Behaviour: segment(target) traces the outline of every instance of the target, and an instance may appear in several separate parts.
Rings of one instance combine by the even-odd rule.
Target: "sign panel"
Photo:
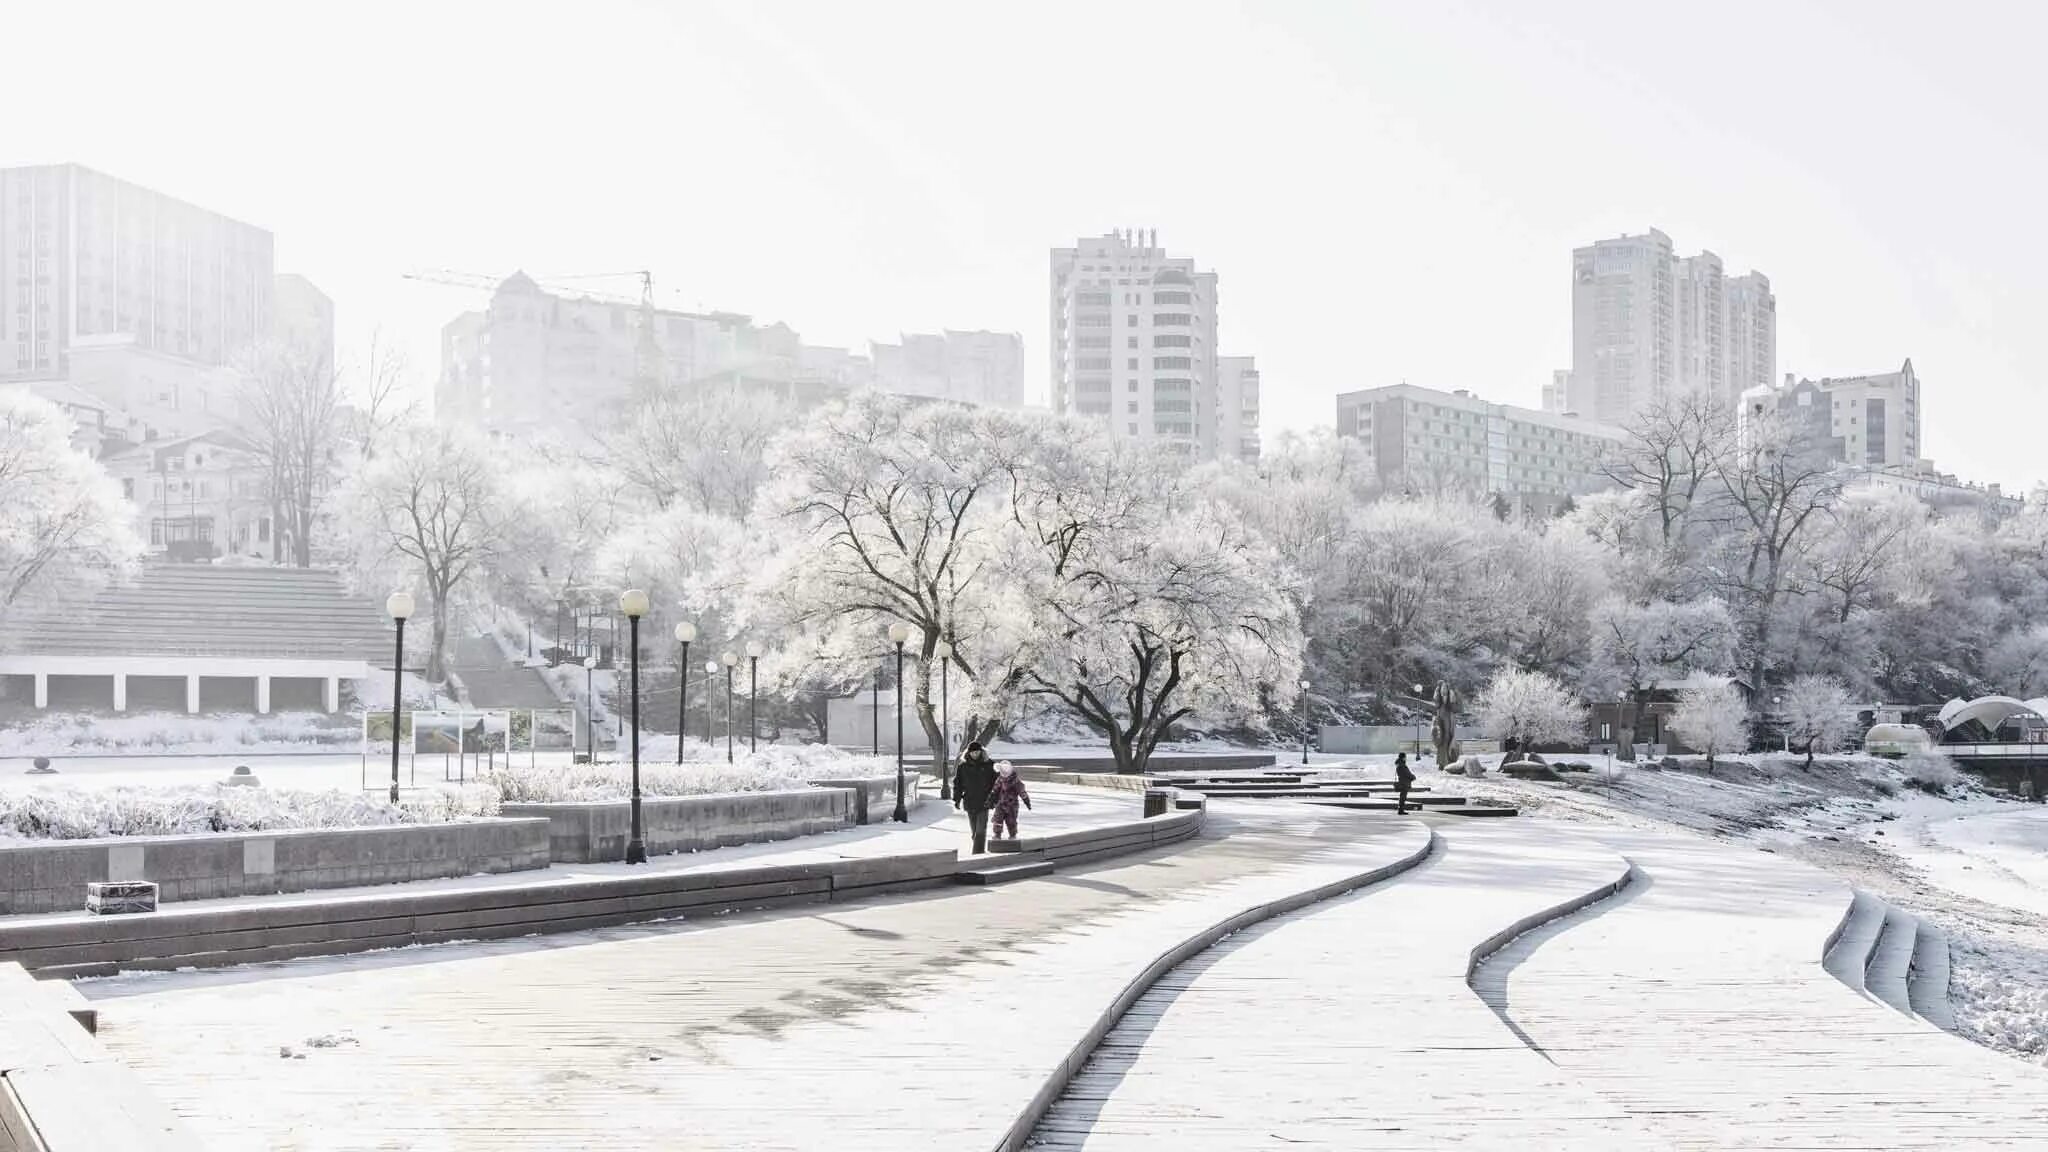
[[[456,712],[418,711],[408,714],[412,722],[415,754],[424,755],[457,755],[463,750],[461,716]]]

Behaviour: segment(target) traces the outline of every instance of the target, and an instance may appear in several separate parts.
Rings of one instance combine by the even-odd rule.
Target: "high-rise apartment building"
[[[1259,419],[1261,383],[1254,356],[1223,356],[1218,358],[1219,397],[1215,456],[1255,461],[1260,455]]]
[[[1341,394],[1336,399],[1337,434],[1357,439],[1371,459],[1381,485],[1388,490],[1498,496],[1520,515],[1555,516],[1571,498],[1612,485],[1599,470],[1603,455],[1626,439],[1622,430],[1575,417],[1486,402],[1462,389],[1448,392],[1403,384]]]
[[[1573,356],[1566,410],[1609,424],[1624,424],[1636,411],[1676,391],[1699,390],[1733,407],[1743,391],[1759,382],[1768,383],[1775,368],[1775,300],[1766,277],[1754,271],[1743,277],[1728,278],[1721,259],[1712,252],[1677,258],[1669,236],[1653,228],[1644,234],[1601,241],[1573,252]]]
[[[1191,258],[1168,256],[1157,243],[1156,232],[1121,230],[1051,251],[1051,406],[1055,412],[1101,421],[1115,437],[1160,442],[1192,457],[1211,458],[1219,451],[1216,274],[1199,270]]]
[[[1022,338],[1016,333],[947,330],[941,334],[905,334],[894,344],[870,342],[870,357],[875,386],[887,392],[941,399],[981,406],[1021,409],[1024,401],[1024,372]]]
[[[334,309],[331,299],[302,275],[285,273],[276,276],[273,294],[274,323],[273,338],[281,345],[306,358],[324,372],[333,371],[335,350]]]
[[[1553,370],[1551,380],[1542,388],[1541,409],[1546,412],[1563,414],[1570,411],[1571,373],[1568,369]]]
[[[205,365],[225,365],[271,333],[274,280],[273,239],[265,230],[74,164],[0,169],[0,379],[65,379],[71,372],[74,349],[87,344],[123,344],[148,353]]]
[[[1763,273],[1753,271],[1744,276],[1727,278],[1726,283],[1725,321],[1727,366],[1724,372],[1728,394],[1738,397],[1754,387],[1771,385],[1776,377],[1776,301],[1768,278]]]

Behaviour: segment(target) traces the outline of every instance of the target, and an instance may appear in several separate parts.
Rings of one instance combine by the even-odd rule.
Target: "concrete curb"
[[[1473,947],[1466,972],[1466,979],[1469,985],[1479,968],[1489,959],[1521,936],[1616,896],[1636,878],[1634,864],[1625,857],[1619,857],[1623,867],[1620,875],[1607,883],[1526,917]]]
[[[1022,1152],[1036,1127],[1061,1094],[1084,1067],[1102,1041],[1130,1009],[1164,975],[1225,938],[1248,927],[1379,882],[1418,866],[1436,851],[1440,838],[1431,830],[1420,849],[1401,859],[1339,880],[1273,900],[1230,916],[1163,952],[1126,985],[1046,1079],[994,1147],[994,1152]]]

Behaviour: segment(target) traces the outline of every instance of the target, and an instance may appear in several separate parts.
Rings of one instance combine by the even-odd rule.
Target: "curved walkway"
[[[1101,1026],[1103,1013],[1150,963],[1234,915],[1420,856],[1428,833],[1415,822],[1225,803],[1211,809],[1209,833],[1184,845],[1007,885],[838,907],[195,973],[174,973],[96,982],[103,1041],[217,1150],[669,1148],[814,1150],[991,1149],[1010,1136],[1035,1092],[1064,1078],[1072,1050]]]
[[[1677,834],[1588,830],[1588,834],[1635,862],[1641,877],[1618,899],[1510,944],[1493,963],[1512,966],[1502,1010],[1569,1076],[1619,1105],[1663,1145],[1684,1149],[1803,1148],[1891,1149],[2040,1148],[2048,1131],[2048,1074],[1891,1010],[1838,981],[1821,966],[1822,949],[1852,903],[1850,888],[1816,869],[1769,853]]]
[[[1466,983],[1475,948],[1496,934],[1621,882],[1629,868],[1621,856],[1538,822],[1440,825],[1437,850],[1426,864],[1386,884],[1251,929],[1204,954],[1156,985],[1115,1030],[1034,1133],[1037,1148],[1094,1150],[1389,1149],[1395,1148],[1650,1149],[1660,1144],[1622,1109],[1586,1090],[1522,1043]]]

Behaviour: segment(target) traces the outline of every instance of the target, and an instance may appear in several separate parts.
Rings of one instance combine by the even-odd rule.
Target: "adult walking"
[[[985,853],[990,810],[998,775],[993,761],[978,742],[970,743],[954,773],[954,806],[967,812],[972,838],[972,853],[979,854]]]
[[[1405,753],[1398,753],[1394,766],[1396,776],[1397,814],[1405,814],[1409,793],[1416,777],[1408,764]]]

